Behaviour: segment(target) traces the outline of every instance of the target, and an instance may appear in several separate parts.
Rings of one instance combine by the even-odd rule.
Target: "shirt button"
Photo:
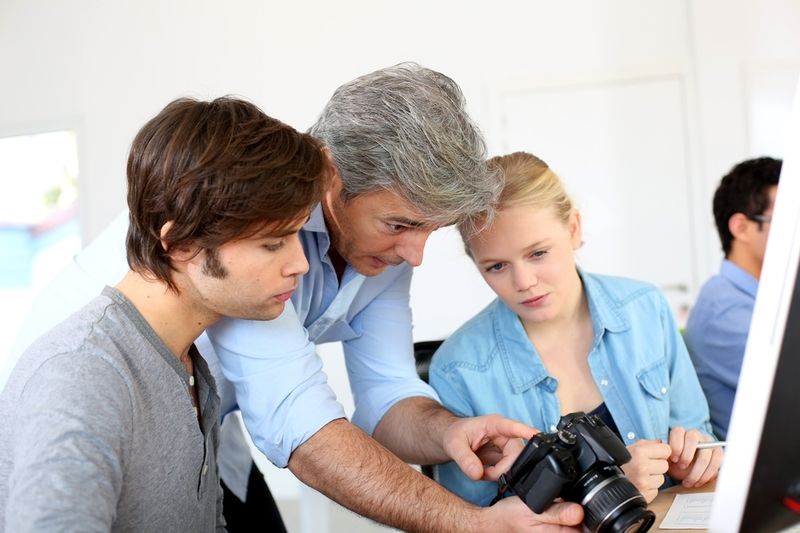
[[[636,436],[634,432],[628,432],[627,437],[630,440],[634,440]]]
[[[550,429],[551,432],[555,432],[557,428],[556,427],[556,426],[551,424]]]
[[[601,386],[606,387],[604,386],[608,386],[608,380],[604,378],[600,382]]]
[[[667,393],[667,389],[666,387],[662,387],[660,390],[661,394],[664,395]]]
[[[202,470],[202,474],[204,477],[207,473],[208,469],[208,465],[206,464],[204,464]]]

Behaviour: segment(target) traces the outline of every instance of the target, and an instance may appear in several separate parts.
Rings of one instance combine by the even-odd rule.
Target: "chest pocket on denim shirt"
[[[665,437],[669,430],[669,406],[670,382],[668,366],[664,358],[637,373],[637,379],[644,392],[644,398],[653,423],[653,429],[658,437]]]

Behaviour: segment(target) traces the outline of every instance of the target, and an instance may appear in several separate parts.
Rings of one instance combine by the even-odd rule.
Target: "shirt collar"
[[[496,338],[500,348],[500,353],[504,360],[504,366],[510,383],[515,393],[521,393],[550,377],[535,349],[529,340],[518,316],[498,297],[495,302],[496,313],[494,313],[493,328],[496,333]]]
[[[323,211],[320,203],[318,203],[312,211],[308,220],[302,228],[307,231],[328,233],[324,218]]]
[[[323,210],[320,203],[315,206],[310,215],[309,219],[303,227],[303,232],[314,233],[316,237],[310,241],[316,242],[317,254],[326,265],[333,271],[333,265],[329,253],[331,246],[330,234],[325,221]],[[342,287],[350,283],[351,279],[359,279],[365,277],[357,272],[349,263],[346,264],[344,274],[339,284]]]
[[[608,291],[606,287],[591,276],[585,276],[579,268],[578,272],[581,278],[588,303],[595,336],[606,330],[612,332],[620,332],[628,330],[630,326],[629,322],[620,310],[624,304],[617,296]]]
[[[326,225],[322,208],[320,202],[312,211],[308,220],[303,227],[303,231],[316,234],[315,240],[319,257],[330,263],[330,261],[327,257],[331,244],[330,236]]]
[[[720,269],[720,276],[728,280],[737,288],[755,298],[758,286],[758,280],[736,264],[723,258]]]
[[[497,333],[498,342],[502,343],[501,351],[507,360],[505,365],[510,383],[516,393],[520,393],[545,380],[552,380],[526,333],[517,315],[503,302],[498,297],[494,324],[494,328]],[[627,331],[630,327],[630,323],[619,310],[625,304],[609,292],[605,287],[590,276],[586,276],[578,269],[588,301],[594,332],[594,345],[605,331],[616,332]],[[552,385],[554,391],[555,384],[554,379]]]

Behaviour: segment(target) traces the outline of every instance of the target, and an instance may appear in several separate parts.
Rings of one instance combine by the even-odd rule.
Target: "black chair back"
[[[431,340],[429,341],[420,341],[414,343],[414,353],[416,364],[416,369],[419,376],[427,383],[429,376],[429,369],[432,356],[442,343],[444,340]]]
[[[429,376],[429,369],[432,356],[442,343],[442,340],[433,340],[429,341],[420,341],[414,343],[414,353],[417,373],[427,384]],[[435,479],[433,465],[421,465],[421,470],[423,474],[432,479]]]

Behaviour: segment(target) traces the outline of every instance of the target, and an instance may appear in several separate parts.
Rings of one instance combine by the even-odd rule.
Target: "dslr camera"
[[[644,498],[618,467],[632,459],[623,443],[598,417],[577,412],[562,417],[554,433],[538,433],[527,444],[520,455],[508,471],[499,478],[499,498],[509,490],[518,495],[535,513],[541,513],[558,497],[581,504],[584,510],[584,528],[592,533],[647,532],[655,520],[655,514],[648,509]]]

